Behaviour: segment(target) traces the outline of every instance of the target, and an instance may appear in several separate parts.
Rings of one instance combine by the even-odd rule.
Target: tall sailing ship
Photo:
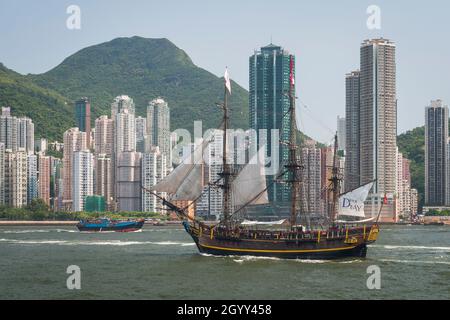
[[[212,183],[222,190],[223,202],[223,213],[219,222],[210,224],[188,214],[188,209],[200,199],[204,189],[202,176],[203,164],[203,153],[212,139],[204,139],[188,158],[183,161],[165,178],[150,189],[142,189],[161,199],[163,204],[183,221],[184,228],[194,241],[201,253],[216,255],[244,255],[274,257],[289,259],[334,259],[346,257],[366,257],[367,245],[376,241],[379,231],[378,218],[364,219],[364,203],[374,182],[369,183],[344,194],[340,194],[342,178],[338,165],[337,138],[335,136],[334,156],[329,185],[326,190],[327,217],[319,222],[312,223],[310,219],[303,219],[300,205],[302,184],[307,183],[301,181],[301,172],[303,168],[298,156],[294,79],[293,57],[290,56],[289,116],[290,116],[289,141],[281,141],[288,147],[289,157],[287,163],[283,164],[273,184],[279,181],[290,184],[291,194],[289,211],[284,214],[288,219],[268,222],[247,220],[243,217],[247,207],[268,204],[268,199],[263,148],[244,166],[240,170],[228,160],[227,133],[229,126],[229,117],[228,98],[231,93],[230,79],[226,70],[224,88],[223,119],[220,128],[223,132],[221,171],[219,180]],[[175,204],[180,202],[175,200],[182,200],[189,205],[182,207]],[[161,192],[166,193],[168,197],[160,197]],[[298,222],[309,221],[304,225]]]

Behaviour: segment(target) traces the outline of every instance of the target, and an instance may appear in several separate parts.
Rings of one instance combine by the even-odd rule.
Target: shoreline
[[[75,226],[80,222],[78,221],[61,221],[56,220],[40,221],[34,221],[30,220],[26,221],[26,220],[22,221],[18,220],[3,220],[5,221],[0,221],[0,227],[5,226]],[[160,225],[156,223],[156,224],[152,222],[148,222],[146,221],[144,225],[157,226],[164,226],[179,225],[182,223],[178,221],[174,221],[166,222],[165,223]]]
[[[21,221],[16,220],[12,220],[10,221],[0,221],[0,226],[72,226],[76,225],[79,221],[57,221],[53,220],[47,221],[25,221],[27,220]]]
[[[80,222],[78,221],[51,220],[46,221],[42,221],[22,220],[24,221],[16,220],[0,220],[0,227],[5,226],[75,226]],[[144,225],[149,226],[168,226],[181,225],[181,221],[167,221],[163,223],[157,223],[149,221],[146,221]],[[386,222],[379,222],[379,225],[383,226],[396,225],[432,225],[432,223],[422,223],[418,224],[401,222],[400,223]],[[450,225],[450,222],[444,222],[444,225]]]

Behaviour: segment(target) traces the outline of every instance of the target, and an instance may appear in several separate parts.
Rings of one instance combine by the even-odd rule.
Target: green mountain
[[[69,100],[61,95],[54,91],[40,86],[32,82],[28,78],[9,69],[0,63],[0,106],[12,106],[12,115],[21,116],[27,116],[33,119],[35,126],[35,132],[38,137],[46,137],[52,140],[58,139],[61,140],[63,132],[69,127],[74,126],[74,116],[73,107]]]
[[[422,126],[406,132],[398,136],[397,141],[399,149],[407,159],[411,160],[410,166],[411,178],[411,183],[412,187],[418,190],[419,196],[419,207],[423,206],[425,197],[424,191],[425,171],[425,128]]]
[[[156,97],[163,97],[169,104],[171,111],[171,129],[181,128],[192,129],[194,120],[203,120],[203,130],[217,127],[220,121],[221,111],[215,104],[223,100],[223,79],[193,64],[188,55],[167,39],[149,39],[138,37],[120,38],[83,49],[67,58],[58,66],[44,74],[27,76],[33,81],[41,86],[54,90],[73,100],[86,96],[90,98],[93,116],[97,117],[103,114],[110,114],[110,105],[114,97],[125,94],[133,98],[136,105],[136,111],[138,115],[145,116],[148,102]],[[232,109],[231,120],[234,127],[246,129],[248,125],[248,92],[237,84],[233,82],[230,103]]]
[[[134,98],[138,115],[145,116],[146,106],[151,99],[161,96],[167,100],[171,109],[171,121],[172,129],[181,128],[192,129],[194,120],[203,120],[203,129],[217,127],[221,118],[221,112],[216,103],[223,100],[223,79],[216,76],[205,70],[195,66],[186,53],[166,39],[147,39],[139,37],[113,39],[109,42],[85,48],[65,59],[61,64],[44,74],[24,76],[6,68],[0,64],[0,106],[12,106],[13,114],[20,116],[25,115],[34,120],[37,136],[47,137],[51,140],[61,140],[64,131],[75,125],[73,104],[76,99],[86,96],[90,98],[93,116],[91,121],[103,114],[110,114],[110,104],[117,95],[126,94]],[[248,92],[233,81],[230,101],[232,124],[235,128],[248,128]],[[310,138],[300,132],[298,138],[299,143]]]

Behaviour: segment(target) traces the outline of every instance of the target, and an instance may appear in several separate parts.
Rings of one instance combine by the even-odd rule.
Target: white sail
[[[264,160],[264,148],[261,148],[259,151],[240,172],[237,177],[233,180],[232,185],[233,199],[235,207],[240,207],[249,204],[265,204],[269,203],[266,188],[266,182]]]
[[[171,199],[176,200],[194,200],[201,194],[203,186],[202,181],[203,155],[203,151],[210,140],[206,140],[199,145],[190,156],[185,158],[180,165],[177,166],[171,173],[150,189],[152,191],[161,192],[165,192],[171,195]]]
[[[341,195],[339,198],[339,207],[338,212],[339,216],[365,217],[364,210],[364,203],[374,183],[375,182],[371,182],[356,189]]]
[[[151,191],[162,192],[166,192],[170,194],[175,194],[180,186],[184,180],[190,173],[194,166],[189,164],[183,164],[183,163],[178,166],[167,176],[158,183],[150,188]]]
[[[199,164],[195,164],[189,173],[176,191],[170,198],[170,200],[190,200],[192,201],[197,199],[201,195],[203,188],[202,178],[203,176],[203,165]]]

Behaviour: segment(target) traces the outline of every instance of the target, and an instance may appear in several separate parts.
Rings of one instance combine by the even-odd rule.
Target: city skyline
[[[445,17],[449,4],[444,1],[433,1],[440,11],[422,3],[411,5],[402,2],[378,1],[382,17],[381,30],[369,30],[366,26],[368,1],[354,1],[352,6],[342,6],[336,3],[314,3],[288,2],[291,9],[287,13],[273,3],[259,9],[258,17],[249,14],[254,7],[254,2],[238,3],[232,0],[227,4],[233,18],[233,24],[223,24],[223,10],[217,10],[221,5],[203,1],[187,4],[170,1],[166,3],[138,2],[133,6],[117,3],[104,4],[79,0],[78,4],[82,10],[83,19],[80,31],[70,31],[64,26],[68,16],[65,11],[70,2],[64,1],[46,6],[46,10],[40,10],[40,4],[28,1],[0,4],[0,33],[6,44],[0,59],[6,66],[23,73],[40,73],[55,67],[69,55],[87,46],[110,40],[116,37],[138,35],[150,38],[168,38],[190,55],[196,64],[220,76],[225,65],[229,66],[232,77],[243,87],[248,88],[247,63],[245,56],[256,48],[270,43],[281,44],[299,57],[297,65],[300,88],[297,94],[316,116],[323,115],[322,121],[330,128],[336,129],[335,116],[344,114],[345,100],[341,78],[350,70],[357,66],[354,62],[358,55],[358,43],[364,39],[382,37],[394,39],[398,47],[398,83],[399,115],[398,134],[423,124],[422,109],[433,96],[450,102],[450,95],[444,84],[450,82],[450,62],[445,57],[450,55],[450,47],[441,41],[445,36]],[[330,142],[332,134],[310,120],[308,112],[301,109],[299,125],[308,135],[321,142]],[[125,7],[127,12],[135,17],[132,23],[125,25],[114,25],[117,16]],[[156,10],[161,13],[168,12],[177,16],[174,24],[163,20],[164,14],[148,19],[144,18],[146,14]],[[257,21],[272,16],[284,17],[279,24],[265,26]],[[213,30],[202,38],[193,36],[203,29],[206,24]],[[338,59],[327,59],[327,54],[330,50],[341,53]],[[37,54],[31,57],[27,55],[26,44]],[[418,45],[417,38],[427,39],[425,46]],[[1,14],[7,12],[23,12],[20,16]],[[436,70],[440,70],[441,76],[438,80],[433,75]],[[327,89],[328,95],[319,94],[323,88]],[[173,12],[173,8],[185,9]],[[36,28],[28,28],[33,22]],[[439,50],[429,50],[425,48],[439,48]],[[414,90],[418,85],[423,89]],[[211,14],[204,15],[205,10]]]
[[[106,115],[99,116],[95,121],[95,127],[92,138],[86,122],[91,123],[89,98],[81,98],[74,101],[75,118],[78,126],[67,130],[64,137],[63,178],[63,209],[70,210],[83,208],[84,204],[79,205],[74,203],[73,163],[75,154],[92,148],[91,138],[95,146],[93,153],[95,157],[92,162],[99,160],[98,167],[104,172],[95,172],[96,179],[113,185],[91,187],[89,193],[104,196],[106,202],[112,210],[130,211],[141,210],[148,203],[148,207],[157,208],[153,200],[143,201],[144,195],[139,191],[138,185],[147,178],[149,188],[165,176],[167,172],[161,171],[160,164],[164,162],[170,171],[171,167],[171,153],[166,151],[171,149],[170,114],[167,102],[162,97],[148,101],[147,118],[135,117],[136,107],[132,97],[123,94],[116,97],[111,104],[111,119]],[[343,118],[337,117],[340,129],[341,141],[344,133],[363,137],[366,142],[358,146],[362,156],[357,160],[358,168],[365,176],[360,178],[356,185],[360,185],[376,179],[383,186],[379,189],[375,184],[374,195],[378,204],[388,193],[390,205],[398,198],[399,187],[404,182],[398,179],[398,158],[396,148],[397,107],[396,102],[396,42],[382,38],[361,41],[360,71],[347,73],[345,84],[349,86],[349,75],[357,77],[358,89],[354,92],[346,90],[347,104],[357,101],[357,105],[346,110],[347,123]],[[281,46],[271,44],[253,52],[249,59],[249,80],[251,84],[249,99],[249,122],[251,129],[280,129],[281,141],[288,140],[290,130],[285,130],[288,119],[284,117],[288,110],[288,102],[285,94],[289,83],[294,83],[295,75],[295,56],[289,51]],[[330,176],[327,167],[332,166],[333,150],[329,147],[321,150],[321,173],[314,178],[321,181],[321,188],[325,187]],[[17,147],[26,148],[29,137],[28,129],[35,130],[31,120],[27,118],[19,118],[16,141]],[[165,160],[149,160],[146,169],[142,160],[145,154],[160,151],[165,155]],[[275,191],[270,197],[273,202],[283,202],[288,198],[286,190],[279,192]],[[2,121],[13,119],[10,108],[6,107],[2,109]],[[279,163],[285,162],[285,150],[280,142]],[[137,140],[142,140],[140,148],[144,147],[144,153],[139,153],[137,149]],[[29,186],[28,194],[37,192],[37,187]],[[367,147],[369,141],[375,141],[381,141],[374,144],[377,148]],[[293,77],[289,77],[290,62],[293,62]],[[383,79],[382,83],[374,86],[374,79]],[[339,159],[339,167],[344,167],[345,163],[344,159]],[[358,129],[354,132],[348,131],[349,125]],[[404,189],[409,190],[411,182],[409,180]],[[352,124],[356,118],[359,125]],[[29,181],[36,180],[29,175]],[[159,146],[159,151],[152,149]],[[9,121],[3,126],[7,128]],[[356,117],[351,113],[358,113]]]

